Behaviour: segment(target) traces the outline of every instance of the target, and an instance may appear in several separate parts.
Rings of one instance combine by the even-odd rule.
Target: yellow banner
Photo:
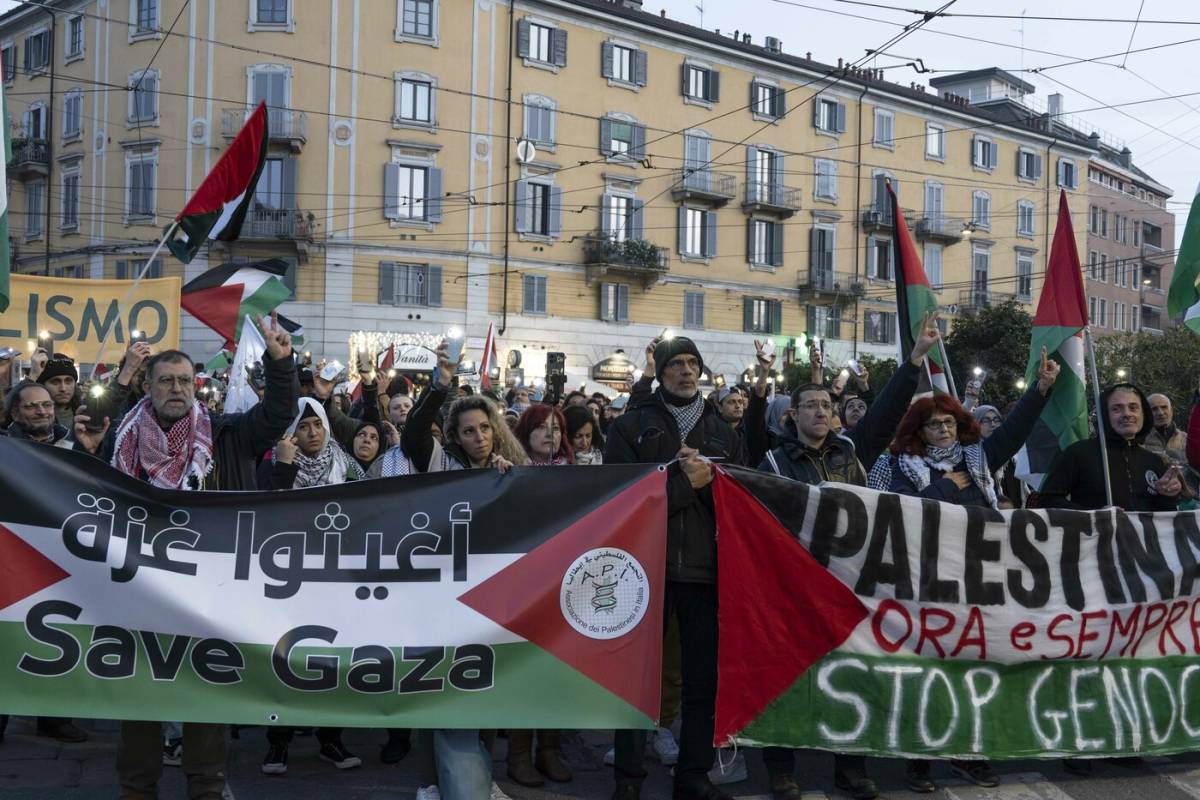
[[[65,353],[81,363],[117,363],[125,352],[130,330],[142,330],[155,351],[179,347],[181,281],[177,277],[142,280],[133,294],[125,299],[134,281],[52,278],[13,274],[11,278],[11,300],[8,310],[0,315],[0,348],[11,347],[28,355],[31,344],[43,330],[51,335],[55,352]],[[98,360],[97,355],[102,339],[106,344]]]

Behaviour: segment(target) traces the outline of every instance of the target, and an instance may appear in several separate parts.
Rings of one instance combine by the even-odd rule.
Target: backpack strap
[[[777,475],[782,475],[773,451],[767,451],[766,457],[773,471]]]

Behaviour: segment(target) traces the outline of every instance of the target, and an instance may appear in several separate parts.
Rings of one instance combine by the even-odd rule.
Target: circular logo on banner
[[[603,640],[614,639],[629,633],[640,623],[648,608],[650,587],[645,570],[635,557],[620,548],[599,548],[585,552],[569,567],[563,578],[560,596],[560,607],[565,618],[576,631],[590,638]]]

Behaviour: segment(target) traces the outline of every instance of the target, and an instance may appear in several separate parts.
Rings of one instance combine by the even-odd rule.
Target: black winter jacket
[[[683,442],[678,426],[662,397],[661,389],[648,400],[630,408],[610,424],[604,454],[604,464],[633,463],[670,463],[684,444],[699,451],[702,455],[737,464],[743,451],[743,444],[734,429],[722,419],[711,404],[705,403],[702,417]],[[667,546],[667,580],[695,583],[716,583],[715,516],[711,484],[696,491],[677,462],[667,468],[668,531]]]

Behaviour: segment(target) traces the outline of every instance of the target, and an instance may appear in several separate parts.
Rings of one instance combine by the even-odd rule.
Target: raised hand
[[[149,343],[142,341],[130,343],[127,348],[123,365],[117,379],[121,385],[126,386],[134,379],[143,363],[150,357],[151,353]]]
[[[656,376],[656,366],[654,356],[654,352],[660,340],[657,336],[649,342],[645,350],[646,364],[643,375]]]
[[[103,427],[98,431],[92,431],[87,428],[87,424],[92,418],[88,415],[86,405],[81,404],[76,410],[74,418],[74,426],[73,437],[76,444],[90,453],[96,453],[110,428],[111,421],[109,417],[105,416]]]
[[[443,339],[436,350],[437,360],[437,371],[439,375],[438,383],[444,386],[451,386],[459,365],[463,357],[461,353],[456,361],[451,362],[448,355],[449,347],[449,340]]]
[[[1039,368],[1038,390],[1044,395],[1048,393],[1055,382],[1060,372],[1061,367],[1054,359],[1048,358],[1046,347],[1041,347],[1041,362]]]
[[[298,450],[298,446],[295,437],[289,437],[285,436],[279,440],[275,447],[275,458],[278,463],[292,464]]]
[[[910,358],[910,362],[919,367],[922,363],[924,358],[931,349],[936,346],[941,337],[936,324],[937,317],[936,313],[927,313],[923,318],[921,326],[921,334],[915,342]]]
[[[261,318],[256,319],[263,336],[267,353],[273,361],[290,356],[292,352],[291,335],[278,325],[278,315],[277,311],[271,311],[269,322]]]

